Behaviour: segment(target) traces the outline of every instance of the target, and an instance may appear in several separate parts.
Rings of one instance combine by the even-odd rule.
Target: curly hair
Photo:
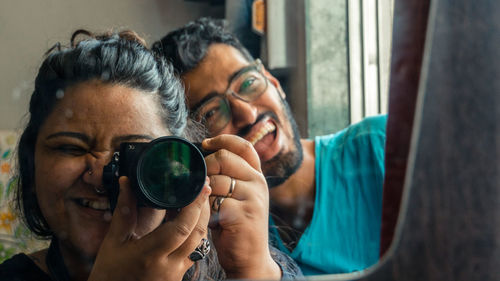
[[[191,22],[184,26],[169,33],[160,40],[156,42],[152,45],[152,50],[156,53],[166,58],[173,66],[178,75],[182,75],[195,68],[202,61],[205,56],[207,51],[212,44],[221,43],[229,45],[237,49],[249,62],[254,60],[252,56],[249,52],[233,34],[229,31],[225,20],[204,17]]]

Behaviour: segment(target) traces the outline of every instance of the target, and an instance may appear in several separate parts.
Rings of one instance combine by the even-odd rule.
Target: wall
[[[150,42],[158,39],[171,29],[183,25],[189,21],[204,15],[219,17],[224,15],[223,6],[215,6],[205,3],[176,0],[108,0],[104,1],[94,0],[39,0],[35,1],[1,0],[0,5],[0,37],[2,41],[0,48],[0,129],[17,129],[23,126],[22,117],[27,110],[27,106],[33,86],[36,73],[45,51],[56,43],[67,44],[72,33],[76,29],[83,28],[94,31],[102,31],[112,29],[133,29]]]
[[[347,37],[347,3],[343,0],[306,0],[306,27],[307,61],[308,113],[308,137],[336,132],[349,124],[349,97]]]
[[[307,136],[311,137],[331,133],[339,130],[366,117],[387,112],[387,104],[392,25],[392,12],[393,0],[305,0],[305,20],[307,91]]]

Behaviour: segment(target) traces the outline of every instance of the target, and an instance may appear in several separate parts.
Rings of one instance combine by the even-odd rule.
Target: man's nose
[[[229,102],[231,107],[232,121],[233,126],[238,130],[244,127],[252,124],[256,122],[258,115],[257,109],[251,102],[247,102],[234,97],[230,97]]]

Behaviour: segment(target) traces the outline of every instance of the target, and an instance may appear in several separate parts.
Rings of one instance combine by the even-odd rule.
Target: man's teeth
[[[109,201],[93,201],[85,199],[81,199],[80,202],[84,207],[88,207],[93,209],[105,211],[103,210],[109,210],[110,208],[110,206]]]
[[[254,145],[259,141],[266,135],[271,132],[273,132],[276,128],[274,124],[270,123],[266,123],[266,125],[262,127],[260,131],[259,131],[254,135],[250,138],[250,142],[253,146]]]

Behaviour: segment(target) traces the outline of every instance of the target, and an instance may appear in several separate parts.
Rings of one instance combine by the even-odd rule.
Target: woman
[[[147,142],[165,135],[182,135],[186,126],[187,113],[183,99],[183,89],[172,73],[171,67],[155,56],[146,48],[142,39],[132,32],[94,36],[85,31],[76,31],[70,48],[51,52],[44,61],[39,71],[30,103],[30,119],[21,137],[18,149],[19,170],[18,205],[29,228],[37,235],[51,240],[50,248],[35,253],[17,255],[0,266],[0,280],[163,280],[235,278],[272,279],[288,276],[289,266],[293,277],[296,269],[288,258],[269,248],[267,240],[268,200],[267,188],[257,155],[249,143],[234,136],[223,136],[203,141],[203,149],[218,151],[206,157],[208,178],[200,194],[194,201],[174,215],[164,210],[138,206],[127,177],[119,178],[120,188],[116,208],[111,213],[108,197],[102,183],[103,169],[122,142]],[[205,257],[209,244],[206,239],[210,220],[213,242],[219,257],[212,251]],[[78,34],[88,35],[88,39],[75,43]]]

